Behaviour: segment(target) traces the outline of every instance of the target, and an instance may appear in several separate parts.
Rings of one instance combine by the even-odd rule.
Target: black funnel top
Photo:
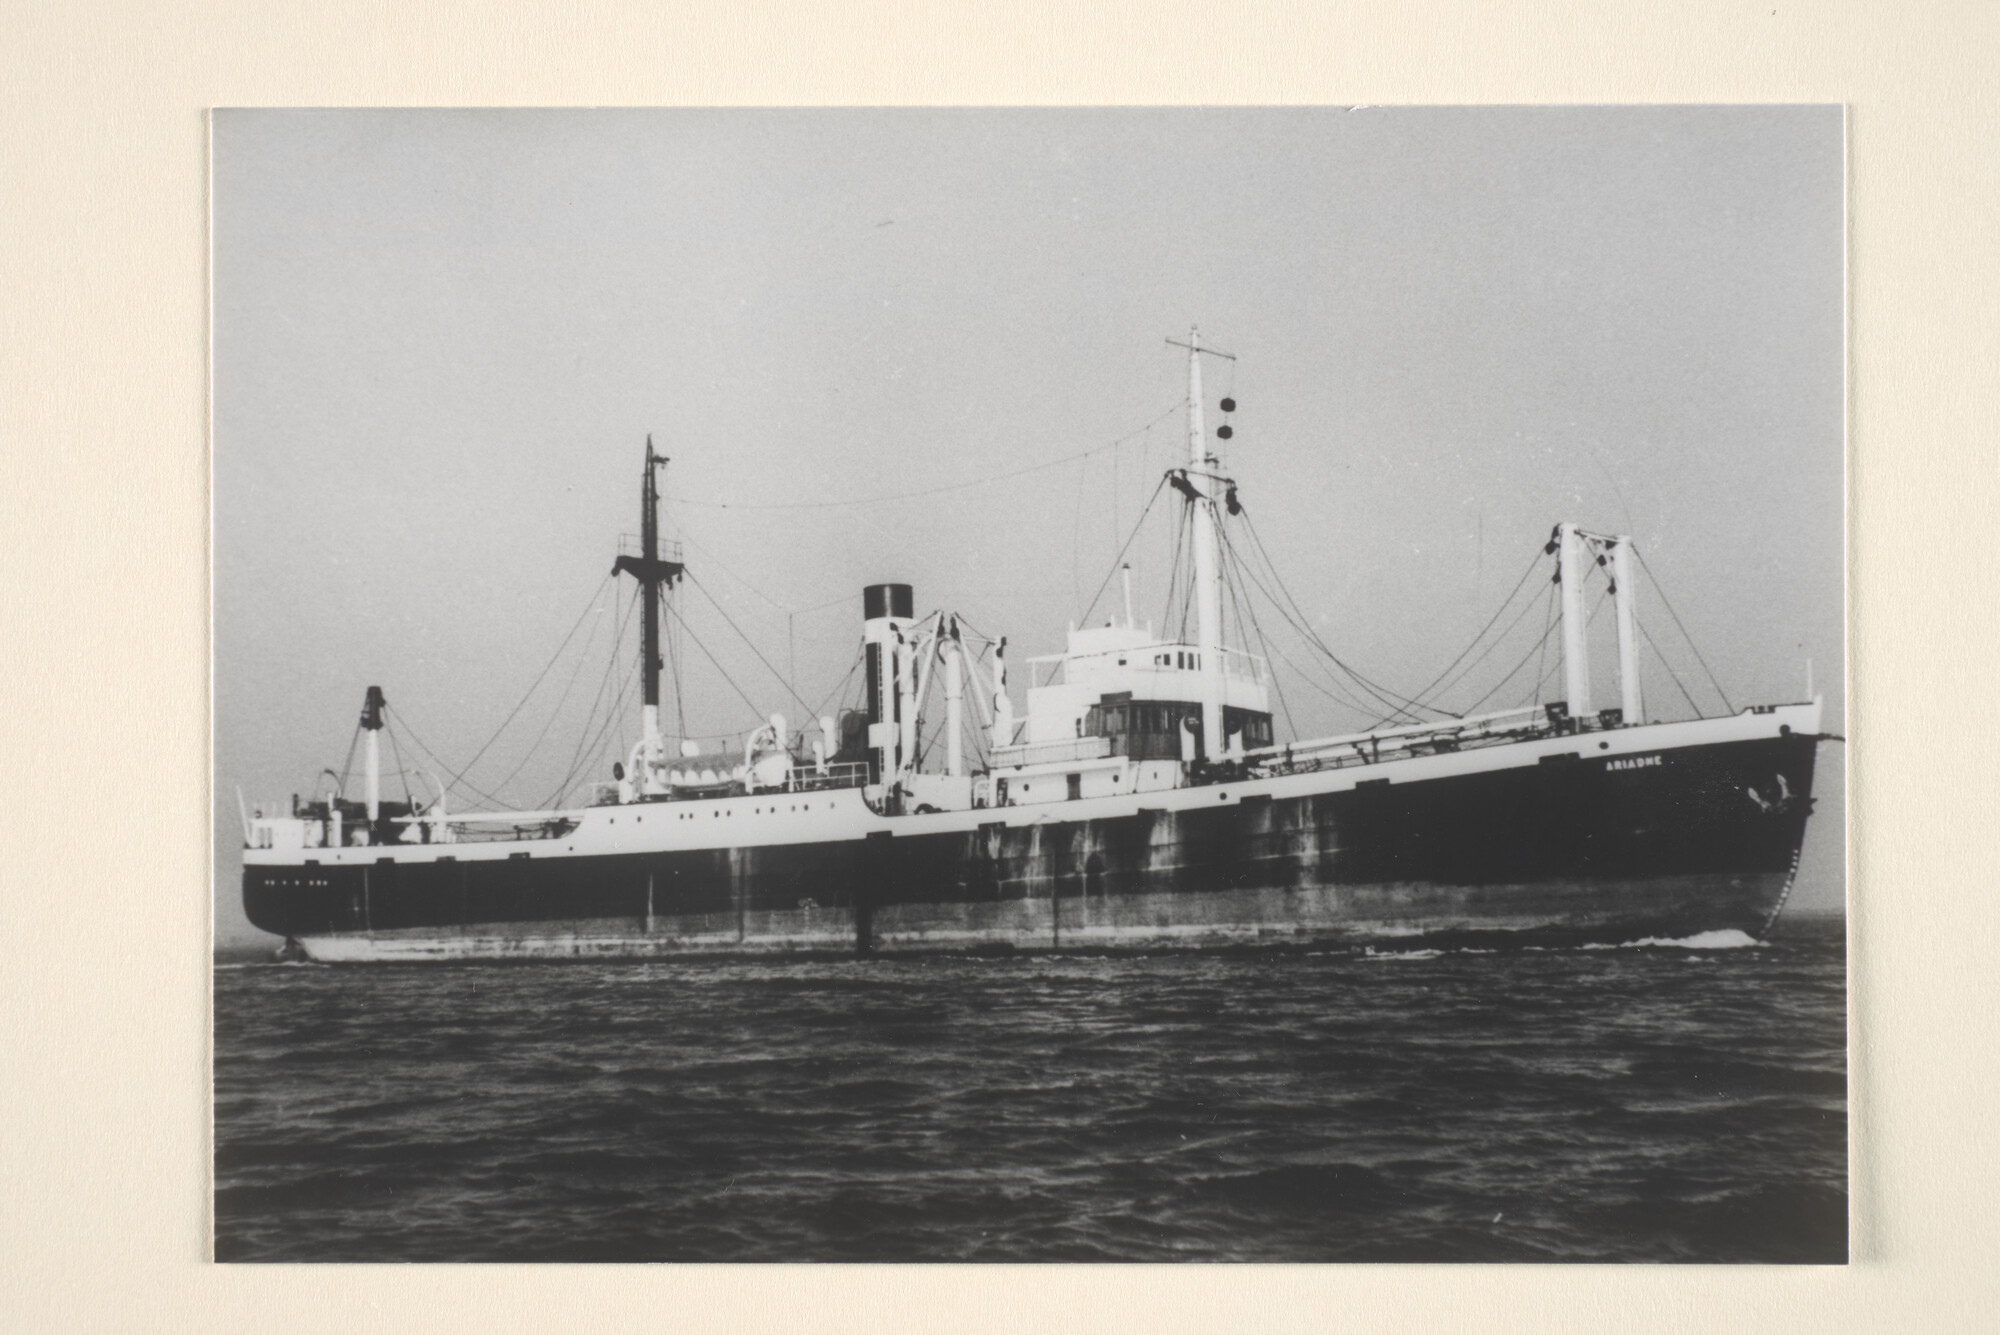
[[[872,584],[864,589],[864,619],[870,620],[887,616],[906,618],[913,617],[913,589],[909,584]]]

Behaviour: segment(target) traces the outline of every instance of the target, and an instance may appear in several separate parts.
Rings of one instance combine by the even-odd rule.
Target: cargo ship
[[[1186,452],[1155,492],[1179,508],[1187,564],[1181,633],[1166,636],[1133,615],[1127,566],[1124,615],[1070,628],[1063,653],[1029,661],[1019,710],[1004,641],[975,634],[960,611],[918,613],[910,583],[873,584],[862,595],[862,694],[856,708],[795,727],[777,713],[725,753],[661,730],[661,609],[688,569],[659,528],[661,457],[647,441],[638,541],[623,543],[613,573],[632,580],[641,611],[638,740],[609,770],[547,810],[449,810],[446,799],[389,801],[381,791],[385,693],[368,686],[358,728],[364,793],[350,796],[345,778],[308,798],[243,808],[243,906],[293,957],[332,962],[486,959],[1127,951],[1625,942],[1768,930],[1791,890],[1810,813],[1821,697],[1665,721],[1648,719],[1639,672],[1636,551],[1630,537],[1558,523],[1543,549],[1558,596],[1562,697],[1498,712],[1453,714],[1421,699],[1373,688],[1387,716],[1359,732],[1277,739],[1269,659],[1225,638],[1225,570],[1244,505],[1220,455],[1230,425],[1208,432],[1201,375],[1206,349],[1189,333]],[[1616,616],[1618,705],[1592,707],[1584,587],[1594,577]]]

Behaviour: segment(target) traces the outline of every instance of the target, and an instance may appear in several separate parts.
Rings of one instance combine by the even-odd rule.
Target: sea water
[[[1764,943],[1733,933],[1604,949],[1016,958],[758,962],[218,966],[215,978],[215,1250],[221,1261],[1480,1261],[1841,1262],[1847,1251],[1845,969],[1840,919],[1784,918]]]

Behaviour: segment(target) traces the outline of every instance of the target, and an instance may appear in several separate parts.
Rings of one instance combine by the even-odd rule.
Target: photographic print
[[[1840,107],[217,111],[212,122],[215,772],[215,1255],[220,1261],[1845,1262],[1848,1248],[1844,790],[1844,120]]]

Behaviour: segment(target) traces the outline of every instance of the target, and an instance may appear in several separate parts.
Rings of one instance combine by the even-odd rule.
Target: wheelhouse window
[[[1111,754],[1127,756],[1135,760],[1180,759],[1182,720],[1190,720],[1198,732],[1202,710],[1198,702],[1134,701],[1125,692],[1110,694],[1088,709],[1082,724],[1083,735],[1107,737]],[[1231,707],[1224,709],[1225,734],[1241,736],[1241,745],[1251,749],[1270,746],[1274,740],[1270,714]]]

